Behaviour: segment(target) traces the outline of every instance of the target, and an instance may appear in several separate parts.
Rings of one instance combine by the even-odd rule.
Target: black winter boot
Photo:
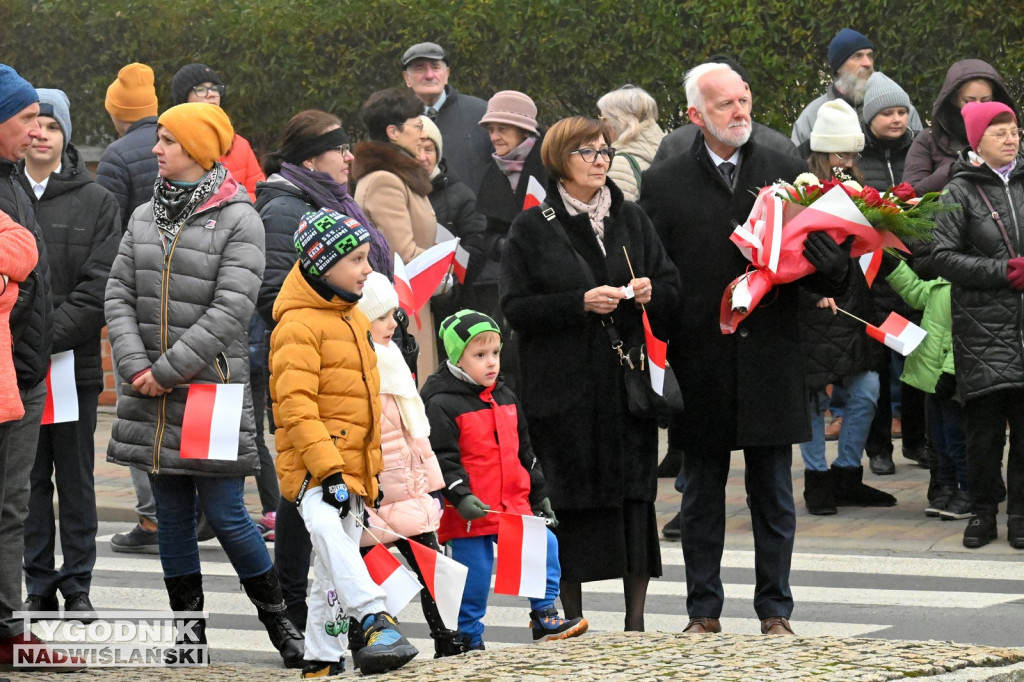
[[[434,658],[440,658],[462,654],[466,652],[465,643],[458,632],[446,629],[436,632],[432,632],[430,636],[434,641],[435,654]]]
[[[676,478],[678,475],[682,466],[683,450],[670,447],[667,451],[665,456],[658,467],[657,474],[658,478]]]
[[[897,501],[895,497],[863,483],[863,466],[851,467],[838,467],[833,465],[831,469],[834,479],[835,500],[836,506],[889,507],[897,505]]]
[[[166,651],[164,658],[168,665],[190,662],[197,663],[209,663],[206,634],[206,620],[202,618],[182,618],[175,621],[176,628],[175,647]],[[170,605],[173,612],[201,612],[204,607],[204,596],[201,572],[184,576],[164,579]]]
[[[834,479],[832,470],[821,471],[805,470],[804,475],[804,491],[803,495],[808,513],[815,515],[832,515],[837,513],[834,489]]]
[[[263,574],[240,581],[247,595],[258,611],[258,618],[267,630],[271,643],[279,650],[286,668],[303,668],[304,638],[289,619],[276,573],[273,568]]]

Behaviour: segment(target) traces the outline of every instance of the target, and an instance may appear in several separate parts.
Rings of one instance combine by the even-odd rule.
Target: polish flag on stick
[[[650,373],[652,388],[658,395],[665,396],[665,373],[667,349],[667,343],[654,337],[646,310],[642,314],[642,318],[645,334],[647,357],[650,364]]]
[[[524,200],[523,210],[537,206],[546,199],[546,190],[535,176],[530,176],[527,185],[527,193]]]
[[[453,272],[459,282],[464,283],[470,257],[470,253],[459,244],[456,247],[453,268]],[[437,235],[435,240],[435,244],[441,244],[457,239],[447,228],[439,224],[437,226]]]
[[[47,396],[41,421],[42,425],[71,422],[76,422],[79,418],[79,408],[76,381],[74,367],[74,353],[72,349],[51,356],[50,364],[46,377]]]
[[[383,544],[378,544],[363,557],[364,562],[371,578],[375,583],[382,587],[386,594],[386,604],[388,612],[392,614],[397,614],[421,591],[422,587],[415,574],[397,560]]]
[[[448,629],[458,630],[458,616],[468,572],[467,567],[424,545],[413,540],[408,540],[427,588],[434,599],[443,622]]]
[[[399,299],[399,305],[409,314],[416,316],[416,312],[414,309],[414,297],[408,275],[406,271],[405,265],[398,253],[394,253],[394,286]]]
[[[878,249],[872,252],[866,253],[859,257],[858,261],[861,269],[864,274],[868,287],[871,288],[880,270],[884,253],[884,249]]]
[[[403,263],[399,255],[395,253],[395,285],[401,306],[411,315],[416,315],[430,299],[447,274],[454,261],[458,239],[433,246],[422,253],[407,264]]]
[[[882,325],[878,327],[868,324],[866,330],[868,335],[904,356],[912,352],[923,340],[927,334],[925,330],[892,311]]]
[[[497,566],[494,590],[496,594],[505,594],[536,598],[543,598],[546,593],[547,569],[547,527],[544,518],[506,513],[499,515],[497,550]]]
[[[197,459],[235,461],[238,456],[240,424],[244,399],[244,384],[189,384],[181,432],[180,458],[185,459]]]

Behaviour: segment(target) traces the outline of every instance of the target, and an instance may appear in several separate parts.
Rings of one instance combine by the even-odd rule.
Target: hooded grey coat
[[[139,207],[132,216],[113,265],[106,291],[105,311],[120,395],[106,460],[158,473],[216,476],[243,476],[259,470],[250,388],[247,331],[264,269],[264,232],[262,222],[248,200],[247,192],[230,175],[183,225],[165,255],[161,233],[155,224],[152,201]],[[189,383],[245,383],[244,399],[237,459],[180,459],[181,430],[188,388]],[[150,367],[158,384],[175,389],[160,397],[148,397],[131,390],[132,378]]]

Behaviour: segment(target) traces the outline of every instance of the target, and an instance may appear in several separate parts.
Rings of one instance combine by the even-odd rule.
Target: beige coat
[[[626,141],[616,140],[612,146],[616,148],[617,154],[612,162],[608,175],[623,193],[625,200],[636,201],[639,195],[639,188],[635,174],[628,160],[622,153],[630,154],[637,163],[640,172],[647,170],[650,166],[656,152],[665,134],[654,119],[641,124],[637,135]]]
[[[406,264],[436,243],[437,221],[428,197],[432,187],[428,174],[410,154],[396,145],[377,142],[364,142],[356,147],[351,177],[357,182],[354,198],[367,217],[385,237],[393,254],[397,252]],[[414,319],[410,327],[420,347],[417,371],[417,378],[421,380],[432,374],[436,367],[437,352],[433,321],[429,304],[419,312],[419,327]]]

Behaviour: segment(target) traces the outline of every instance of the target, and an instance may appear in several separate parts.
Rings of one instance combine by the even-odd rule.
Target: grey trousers
[[[25,409],[25,417],[7,426],[0,445],[0,549],[0,639],[20,635],[24,629],[24,620],[12,617],[13,611],[20,611],[22,606],[22,568],[24,523],[28,512],[30,487],[30,473],[34,463],[41,420],[47,394],[46,383],[42,382],[20,393]]]
[[[155,525],[157,524],[156,509],[156,505],[152,490],[148,472],[134,467],[129,467],[133,485],[137,498],[136,512],[140,518],[144,518],[150,521]]]

